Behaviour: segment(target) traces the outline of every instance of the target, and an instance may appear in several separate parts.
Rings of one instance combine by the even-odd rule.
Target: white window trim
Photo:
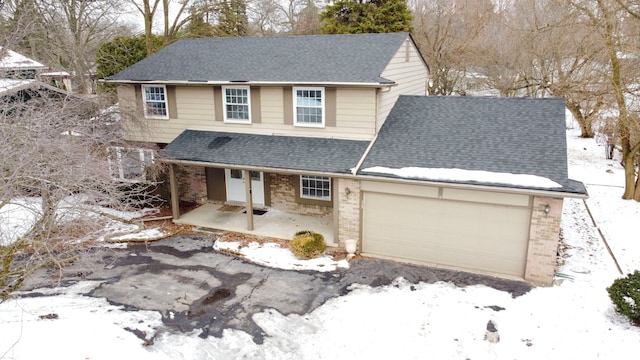
[[[169,119],[169,107],[168,94],[167,90],[166,85],[156,84],[151,85],[142,85],[141,89],[142,95],[144,114],[145,118],[156,119]],[[166,115],[162,115],[148,114],[147,107],[146,88],[155,87],[163,88],[164,94],[164,104],[165,102]],[[158,101],[152,101],[155,102],[160,102]]]
[[[317,200],[322,201],[331,201],[332,199],[332,177],[318,176],[300,175],[299,178],[300,183],[299,186],[300,198],[307,199]],[[314,196],[304,195],[303,192],[303,182],[304,178],[325,179],[327,179],[329,183],[329,195],[325,197],[325,196],[320,197]]]
[[[145,171],[145,157],[150,157],[150,161],[153,163],[155,158],[154,151],[150,149],[140,148],[128,148],[117,146],[112,146],[107,149],[115,151],[115,159],[108,155],[108,163],[111,176],[113,180],[117,181],[133,183],[147,182]],[[135,151],[136,149],[139,153],[141,176],[133,179],[125,177],[125,168],[123,162],[123,151]]]
[[[222,91],[223,121],[226,123],[251,124],[252,120],[251,111],[251,92],[249,86],[222,86]],[[249,113],[248,119],[229,119],[227,113],[227,101],[226,90],[229,89],[245,89],[247,92],[247,97],[248,115]],[[237,105],[236,103],[231,105]]]
[[[305,127],[325,128],[325,117],[326,113],[325,104],[325,87],[293,87],[292,91],[293,97],[293,120],[294,126]],[[311,90],[315,91],[320,90],[321,92],[321,102],[322,118],[321,123],[298,123],[297,118],[298,118],[297,114],[298,110],[297,101],[297,90]]]

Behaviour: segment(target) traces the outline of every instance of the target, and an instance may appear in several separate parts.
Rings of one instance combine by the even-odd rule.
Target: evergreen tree
[[[138,62],[147,56],[146,39],[145,34],[134,36],[124,36],[118,37],[111,41],[103,43],[99,46],[96,56],[96,74],[98,78],[104,78],[113,75]],[[152,41],[154,51],[162,47],[163,40],[161,36],[154,35]],[[101,88],[105,89],[113,86],[102,84]]]
[[[185,26],[184,31],[179,37],[182,38],[197,38],[214,37],[216,34],[216,28],[211,24],[205,20],[205,15],[202,13],[195,10],[191,10],[191,14],[189,23]]]
[[[324,22],[321,31],[326,34],[339,34],[405,32],[412,32],[412,15],[406,0],[341,0],[335,2],[331,5],[327,6],[321,14],[321,18]]]
[[[218,5],[218,22],[215,28],[216,35],[221,37],[228,36],[245,36],[249,34],[248,18],[246,8],[246,4],[245,0],[221,0]]]

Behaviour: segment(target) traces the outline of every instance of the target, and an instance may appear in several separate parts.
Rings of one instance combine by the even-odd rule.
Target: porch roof
[[[186,130],[160,152],[160,157],[165,160],[201,162],[234,166],[241,166],[332,173],[350,173],[351,168],[355,168],[367,147],[370,141],[266,135]]]

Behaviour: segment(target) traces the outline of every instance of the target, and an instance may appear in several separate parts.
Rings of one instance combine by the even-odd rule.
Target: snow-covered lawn
[[[565,242],[569,245],[560,272],[570,277],[551,287],[537,288],[515,299],[506,293],[483,286],[456,287],[448,283],[410,284],[399,277],[392,285],[374,288],[353,284],[349,294],[328,301],[310,314],[284,316],[270,309],[256,315],[254,319],[267,335],[263,344],[256,344],[246,332],[229,329],[219,338],[172,332],[162,327],[159,313],[147,311],[126,311],[101,299],[81,295],[100,284],[83,282],[71,287],[48,290],[50,296],[16,299],[0,305],[0,358],[17,359],[52,358],[79,359],[340,359],[344,358],[455,359],[633,359],[640,353],[640,330],[615,312],[605,289],[620,275],[582,201],[566,199],[562,225]],[[640,203],[620,200],[623,180],[619,163],[603,160],[603,151],[593,140],[579,139],[577,129],[568,133],[570,177],[586,182],[591,197],[586,203],[625,273],[640,269],[639,244],[637,226],[640,215]],[[260,262],[286,266],[289,254],[253,244],[253,248],[233,248]],[[145,331],[147,338],[156,335],[154,344],[146,347],[127,327]],[[499,342],[485,340],[487,324],[491,319],[499,334]],[[296,268],[317,268],[317,264],[302,263],[294,259]],[[58,314],[58,319],[39,318],[50,313]]]

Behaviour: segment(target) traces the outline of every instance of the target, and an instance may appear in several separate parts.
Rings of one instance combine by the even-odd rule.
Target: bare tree
[[[493,4],[489,1],[475,1],[415,0],[410,4],[414,15],[414,37],[431,70],[428,92],[431,95],[450,95],[454,93],[465,94],[465,89],[462,83],[473,64],[478,51],[476,47],[478,40],[485,30],[488,23],[493,14]]]
[[[23,281],[35,270],[50,265],[62,270],[65,263],[74,259],[85,246],[100,235],[98,231],[102,229],[109,218],[104,216],[105,209],[123,209],[140,204],[149,199],[142,196],[147,190],[147,183],[124,183],[115,180],[113,163],[108,157],[108,147],[121,142],[121,124],[109,111],[97,111],[100,105],[72,95],[63,94],[46,86],[39,86],[4,95],[0,100],[0,207],[11,208],[23,216],[10,213],[11,218],[21,218],[24,231],[11,230],[0,234],[0,302],[22,285]]]
[[[88,75],[94,70],[96,52],[99,45],[103,42],[123,33],[128,33],[128,29],[117,26],[118,12],[114,10],[117,0],[36,0],[39,7],[47,37],[46,51],[44,60],[51,66],[69,70],[73,73],[80,93],[90,93],[92,88]]]
[[[215,7],[215,1],[209,0],[128,0],[142,16],[146,41],[147,56],[158,50],[154,48],[153,34],[157,11],[160,9],[162,14],[162,27],[163,45],[167,45],[178,38],[181,30],[195,17],[200,19],[202,15],[211,12],[211,9]]]
[[[625,170],[625,189],[622,198],[640,201],[640,177],[638,176],[640,160],[640,127],[638,82],[640,84],[640,75],[638,67],[638,57],[640,53],[637,41],[638,21],[637,3],[620,0],[567,0],[579,13],[578,20],[590,27],[594,35],[601,43],[607,54],[608,78],[611,88],[611,93],[614,100],[610,107],[616,111],[616,127],[618,131],[622,157],[622,164]]]
[[[145,36],[146,40],[146,44],[147,56],[152,54],[154,52],[153,41],[152,34],[153,36],[153,24],[155,15],[159,5],[160,5],[160,0],[130,0],[134,6],[143,17],[144,29]]]
[[[495,89],[503,96],[529,96],[536,97],[553,96],[566,98],[567,107],[579,123],[583,137],[594,137],[593,123],[598,120],[605,105],[610,98],[609,84],[606,78],[606,53],[600,43],[595,39],[590,28],[577,21],[574,10],[565,0],[515,0],[502,3],[480,40],[480,45],[475,55],[487,87]]]
[[[247,11],[251,22],[250,25],[254,34],[265,36],[276,34],[280,28],[281,19],[280,6],[277,0],[255,0],[247,3]]]

